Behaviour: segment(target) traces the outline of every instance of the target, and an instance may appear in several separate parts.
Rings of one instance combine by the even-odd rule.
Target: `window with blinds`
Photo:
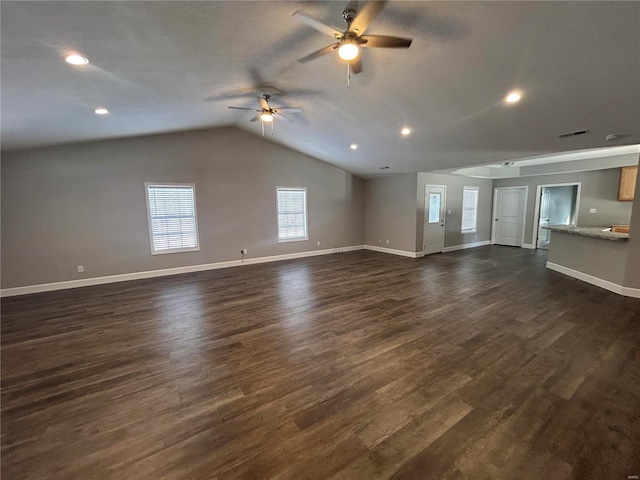
[[[146,183],[148,215],[151,249],[152,254],[174,253],[199,250],[199,246],[195,200],[195,186],[191,184],[156,184]]]
[[[298,241],[307,240],[307,220],[306,197],[306,188],[299,188],[277,187],[277,194],[278,235],[278,242]]]
[[[461,232],[464,233],[473,233],[477,232],[478,202],[478,195],[479,191],[478,187],[463,187],[462,221]]]

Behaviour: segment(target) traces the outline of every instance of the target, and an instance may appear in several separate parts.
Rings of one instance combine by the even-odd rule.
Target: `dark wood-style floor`
[[[4,299],[2,305],[2,478],[11,479],[365,479],[621,479],[640,474],[640,300],[622,297],[544,269],[546,253],[505,247],[485,247],[416,260],[365,251]]]

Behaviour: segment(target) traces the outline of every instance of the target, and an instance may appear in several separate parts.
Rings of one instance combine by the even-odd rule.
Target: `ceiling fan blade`
[[[251,122],[255,122],[259,120],[261,118],[262,112],[261,112],[250,120]]]
[[[270,110],[270,107],[267,101],[264,97],[258,97],[259,102],[262,109],[263,110]]]
[[[339,47],[339,42],[334,44],[330,45],[314,52],[298,60],[298,62],[305,63],[321,56],[329,53]]]
[[[359,44],[360,46],[370,48],[409,48],[412,42],[412,39],[399,37],[374,35],[365,35],[358,38],[365,42]]]
[[[274,115],[279,119],[281,119],[289,123],[292,123],[293,120],[286,116],[280,113],[274,111]]]
[[[366,2],[359,11],[348,29],[349,32],[354,32],[358,35],[362,35],[371,23],[384,7],[387,1],[377,1],[371,0]]]
[[[360,55],[357,57],[349,63],[351,69],[354,74],[358,74],[362,72],[363,69],[362,64],[361,56]]]
[[[328,25],[321,21],[307,14],[303,13],[297,10],[293,15],[306,24],[311,27],[321,32],[329,35],[338,38],[342,37],[343,33],[338,28]]]
[[[302,109],[298,107],[279,107],[275,109],[274,108],[274,112],[278,113],[283,110],[286,110],[288,114],[289,113],[298,113],[302,112]]]
[[[257,112],[261,112],[261,110],[249,108],[239,107],[229,106],[228,108],[232,109],[245,110],[253,111]]]

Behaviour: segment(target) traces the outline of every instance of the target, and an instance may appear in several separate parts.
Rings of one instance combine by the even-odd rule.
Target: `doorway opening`
[[[534,214],[533,236],[532,242],[535,248],[542,249],[548,249],[551,242],[551,232],[544,227],[555,225],[576,225],[578,216],[581,184],[579,181],[574,183],[543,185],[537,185],[536,204]]]

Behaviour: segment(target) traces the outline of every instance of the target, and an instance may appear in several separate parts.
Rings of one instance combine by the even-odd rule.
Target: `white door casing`
[[[550,231],[544,227],[549,226],[550,190],[543,188],[540,201],[540,216],[538,228],[537,248],[546,248],[550,242]]]
[[[494,189],[494,201],[492,235],[492,243],[501,245],[516,246],[522,247],[524,238],[525,215],[528,187],[525,186],[521,187],[499,187]]]
[[[544,188],[551,187],[576,186],[576,200],[571,225],[576,225],[579,211],[581,195],[581,182],[572,182],[568,183],[562,183],[538,185],[536,191],[536,201],[534,209],[532,245],[537,247],[538,229],[538,224],[540,216],[541,202],[541,194]]]
[[[424,237],[423,246],[424,254],[441,253],[444,249],[445,216],[446,204],[446,186],[427,185],[425,189]]]

